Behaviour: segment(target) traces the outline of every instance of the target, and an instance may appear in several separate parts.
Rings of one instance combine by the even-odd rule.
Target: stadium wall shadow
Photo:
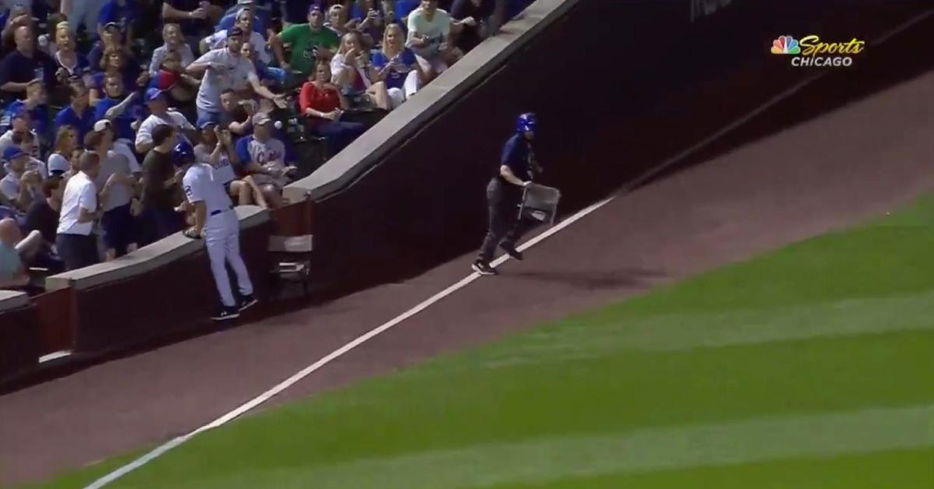
[[[739,0],[701,19],[690,1],[651,1],[585,0],[563,4],[564,12],[536,35],[522,38],[507,56],[496,57],[501,47],[493,43],[482,45],[465,57],[466,68],[483,67],[482,76],[453,68],[427,88],[434,90],[421,102],[422,92],[401,108],[418,110],[417,116],[397,109],[371,131],[296,187],[315,200],[316,274],[324,298],[414,275],[478,247],[486,226],[484,184],[497,169],[500,146],[511,133],[516,114],[534,110],[541,117],[536,153],[547,169],[542,183],[562,188],[564,212],[572,212],[613,191],[652,168],[668,160],[816,71],[791,67],[786,59],[768,53],[773,39],[781,34],[819,33],[825,39],[871,38],[923,9],[923,2],[827,1],[790,0],[783,2]],[[505,37],[521,35],[523,27],[522,20],[506,27]]]

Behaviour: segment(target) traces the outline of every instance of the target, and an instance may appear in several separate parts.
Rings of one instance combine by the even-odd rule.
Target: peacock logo
[[[789,35],[783,35],[774,40],[771,47],[771,53],[781,55],[796,55],[801,53],[801,49],[797,40],[793,37]]]

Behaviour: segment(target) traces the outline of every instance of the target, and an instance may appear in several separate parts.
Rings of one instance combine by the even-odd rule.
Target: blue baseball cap
[[[182,141],[176,145],[173,149],[171,156],[172,161],[175,166],[180,167],[195,161],[194,149],[190,143],[186,141]]]
[[[148,88],[145,93],[145,101],[150,102],[154,101],[163,97],[163,92],[157,88]]]
[[[15,159],[27,155],[18,145],[13,145],[6,148],[3,153],[3,158],[7,161],[11,161]]]
[[[208,118],[203,120],[198,121],[198,128],[199,130],[203,130],[211,126],[218,126],[218,122],[210,118]]]
[[[315,11],[317,11],[323,13],[323,9],[321,5],[317,1],[310,4],[308,10],[308,14],[310,14]]]
[[[534,132],[537,126],[537,116],[533,113],[523,113],[518,117],[516,125],[516,131],[519,133]]]

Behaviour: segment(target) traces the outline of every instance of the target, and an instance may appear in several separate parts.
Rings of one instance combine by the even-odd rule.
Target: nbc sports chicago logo
[[[795,67],[848,67],[852,65],[854,57],[863,52],[866,46],[866,42],[857,38],[853,38],[849,41],[841,42],[823,42],[818,35],[808,35],[799,40],[789,35],[781,35],[772,42],[771,49],[771,54],[789,56],[791,65]]]

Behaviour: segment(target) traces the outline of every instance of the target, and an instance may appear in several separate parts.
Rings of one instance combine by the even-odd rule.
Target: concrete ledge
[[[123,280],[146,273],[167,264],[193,254],[204,247],[202,241],[189,239],[179,232],[112,261],[106,262],[48,277],[46,281],[46,290],[52,291],[70,287],[77,289],[84,289],[110,282]],[[269,212],[257,206],[240,206],[235,208],[242,230],[262,225],[270,220]]]
[[[16,291],[0,290],[0,312],[20,308],[29,304],[29,296],[25,293]]]
[[[559,19],[581,0],[538,0],[512,21],[504,25],[499,34],[486,40],[472,50],[459,62],[417,93],[407,102],[389,114],[350,145],[309,176],[285,187],[284,194],[293,203],[308,198],[318,201],[344,188],[363,175],[389,152],[402,145],[425,126],[427,122],[441,114],[449,105],[467,94],[481,81],[497,70],[530,39]]]

